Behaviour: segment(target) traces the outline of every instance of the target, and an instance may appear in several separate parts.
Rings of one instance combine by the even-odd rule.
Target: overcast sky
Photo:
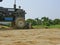
[[[26,16],[26,20],[28,18],[38,18],[36,17],[40,18],[45,16],[51,18],[51,19],[60,18],[60,0],[16,0],[17,4],[17,9],[20,4],[21,8],[22,8],[27,12]],[[3,2],[0,2],[0,6],[4,7],[8,7],[9,8],[13,7],[14,1],[15,0],[3,0]]]

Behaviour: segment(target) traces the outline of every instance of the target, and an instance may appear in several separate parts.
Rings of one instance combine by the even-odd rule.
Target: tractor
[[[24,29],[25,28],[31,28],[31,23],[27,23],[25,20],[25,14],[26,14],[25,10],[21,9],[21,6],[18,7],[20,8],[16,8],[16,0],[15,0],[14,5],[14,7],[12,8],[8,8],[0,7],[0,22],[11,22],[11,26],[14,28]],[[1,3],[3,1],[1,0],[0,0]]]

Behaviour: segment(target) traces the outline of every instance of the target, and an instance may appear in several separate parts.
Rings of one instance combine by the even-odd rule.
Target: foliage
[[[55,19],[54,22],[55,26],[57,24],[60,24],[60,19]]]
[[[50,28],[51,26],[54,27],[55,26],[56,27],[60,27],[60,26],[56,26],[59,25],[60,25],[60,19],[53,19],[55,20],[50,19],[47,17],[42,17],[41,19],[37,18],[33,19],[27,19],[26,22],[31,23],[33,27],[39,27],[37,28],[41,27],[39,28],[45,27]]]

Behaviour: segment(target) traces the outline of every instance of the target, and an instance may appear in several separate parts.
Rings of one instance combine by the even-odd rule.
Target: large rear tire
[[[17,28],[21,28],[22,30],[25,26],[25,20],[26,19],[22,18],[19,17],[15,19],[15,27]]]

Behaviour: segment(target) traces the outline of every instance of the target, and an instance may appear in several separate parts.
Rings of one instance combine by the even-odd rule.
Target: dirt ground
[[[0,45],[60,45],[60,29],[23,29],[25,30],[21,29],[19,30],[0,30]]]

